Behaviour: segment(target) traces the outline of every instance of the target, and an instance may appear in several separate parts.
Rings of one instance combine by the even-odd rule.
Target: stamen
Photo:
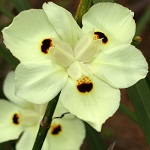
[[[41,50],[42,52],[46,54],[48,53],[49,48],[53,46],[52,44],[52,40],[50,39],[45,39],[42,41]]]
[[[106,37],[104,33],[100,32],[94,32],[94,37],[95,41],[97,39],[102,39],[102,41],[105,45],[108,41],[108,38]]]

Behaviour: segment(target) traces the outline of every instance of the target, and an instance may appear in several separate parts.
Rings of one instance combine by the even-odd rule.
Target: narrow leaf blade
[[[106,150],[106,148],[100,137],[99,133],[89,125],[86,123],[85,122],[86,132],[86,139],[90,148],[90,150]]]
[[[13,19],[14,17],[14,15],[8,10],[2,6],[0,6],[0,12],[6,16],[10,19]]]
[[[0,54],[8,63],[12,65],[13,69],[15,69],[19,62],[13,55],[12,57],[12,54],[8,51],[1,45],[0,46]]]
[[[129,96],[134,109],[137,116],[137,118],[143,132],[149,146],[150,148],[150,90],[147,83],[145,79],[141,80],[138,83],[131,87],[127,89],[128,94]]]
[[[30,4],[28,0],[10,0],[15,6],[18,12],[22,12],[20,11],[26,10],[31,8]]]

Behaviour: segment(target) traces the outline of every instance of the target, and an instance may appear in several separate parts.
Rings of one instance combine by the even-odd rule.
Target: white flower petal
[[[15,86],[14,75],[14,71],[12,71],[8,73],[4,81],[3,90],[5,95],[9,100],[18,105],[24,108],[27,108],[32,107],[33,104],[23,99],[16,96],[14,92],[15,92]]]
[[[44,60],[49,58],[49,55],[47,55],[43,52],[42,51],[42,43],[45,39],[54,38],[59,38],[59,35],[56,34],[53,28],[50,24],[44,11],[42,10],[31,9],[31,10],[24,11],[19,14],[19,15],[15,17],[11,25],[7,27],[2,31],[4,39],[4,42],[7,48],[10,49],[10,50],[14,56],[18,58],[21,61],[38,60]]]
[[[48,102],[49,101],[53,99],[61,90],[64,86],[67,80],[67,74],[62,67],[59,66],[55,64],[50,61],[44,61],[39,63],[37,62],[28,62],[20,63],[16,69],[15,75],[16,81],[16,92],[17,96],[21,97],[31,102],[39,104]]]
[[[0,143],[3,142],[9,141],[10,140],[14,140],[18,138],[19,138],[20,134],[23,132],[24,128],[21,121],[19,120],[21,119],[19,109],[18,107],[8,101],[1,99],[0,100],[0,119],[1,117],[0,126]]]
[[[83,122],[76,118],[72,119],[66,119],[61,118],[59,119],[55,118],[57,119],[53,119],[50,129],[47,135],[47,139],[48,138],[50,143],[49,148],[49,149],[56,150],[63,150],[61,149],[68,150],[79,150],[81,145],[82,144],[85,137],[85,128]],[[65,116],[63,117],[65,118]]]
[[[68,111],[70,110],[68,110],[62,105],[60,101],[58,101],[56,108],[54,112],[53,119],[56,118],[70,119],[75,119],[76,117],[72,114]]]
[[[64,67],[68,67],[74,60],[74,54],[72,48],[66,43],[59,40],[60,41],[56,40],[58,41],[54,41],[54,43],[55,47],[50,48],[51,57],[55,62]]]
[[[70,114],[70,112],[64,107],[63,106],[59,100],[56,107],[56,108],[54,112],[53,118],[57,117],[55,118],[60,117],[64,114]]]
[[[69,43],[71,46],[75,46],[74,45],[78,40],[78,38],[80,34],[80,30],[81,30],[74,19],[70,12],[63,8],[51,2],[47,3],[45,3],[43,4],[43,8],[48,17],[50,23],[51,23],[55,30],[65,42]]]
[[[43,118],[43,114],[44,114],[48,103],[40,104],[35,104],[34,102],[34,110],[39,114],[37,115],[42,115]]]
[[[60,100],[64,107],[70,111],[73,114],[79,118],[89,123],[98,131],[102,130],[101,129],[102,124],[111,116],[115,113],[119,106],[120,98],[120,93],[118,89],[115,89],[100,80],[93,76],[92,78],[90,77],[86,77],[82,79],[79,79],[78,82],[74,81],[73,80],[69,78],[67,82],[60,95]]]
[[[94,75],[98,77],[100,79],[108,83],[114,87],[117,88],[126,88],[133,85],[134,84],[141,79],[145,77],[148,71],[148,65],[144,57],[140,51],[138,49],[131,45],[122,45],[109,50],[110,51],[104,51],[97,56],[93,61],[91,65],[91,69]]]
[[[79,41],[76,46],[74,50],[76,59],[77,60],[81,62],[90,62],[99,52],[100,48],[102,44],[101,44],[100,40],[94,40],[94,34],[93,32],[89,32],[89,33],[84,35]]]
[[[16,146],[16,150],[32,150],[37,134],[38,133],[39,125],[35,125],[37,126],[30,127],[27,129],[25,131],[22,135]],[[49,144],[47,138],[46,138],[43,145],[42,150],[49,150]]]
[[[131,43],[133,37],[135,33],[135,22],[133,19],[133,12],[132,12],[127,8],[124,7],[119,4],[113,3],[98,3],[90,8],[88,12],[83,16],[83,33],[86,33],[90,31],[99,32],[103,33],[106,36],[108,40],[108,42],[103,44],[102,50],[103,49],[104,49],[112,47],[119,44],[127,44]]]
[[[42,115],[37,112],[32,108],[28,109],[23,109],[20,111],[21,119],[21,123],[25,125],[27,127],[32,126],[40,122],[43,116],[43,113]]]
[[[68,74],[71,78],[76,79],[80,78],[82,75],[84,70],[82,69],[79,62],[75,61],[75,62],[71,64],[67,70],[67,71]]]
[[[72,78],[77,80],[78,79],[82,77],[84,75],[91,74],[91,71],[89,65],[85,64],[81,62],[81,63],[77,61],[75,61],[75,62],[71,64],[67,70],[68,75]]]

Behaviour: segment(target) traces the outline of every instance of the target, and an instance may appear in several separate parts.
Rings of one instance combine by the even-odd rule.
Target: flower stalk
[[[54,113],[58,100],[59,96],[59,93],[54,99],[49,102],[47,106],[46,111],[42,120],[40,126],[35,142],[33,147],[32,150],[41,150],[43,144],[46,137],[48,131],[50,127],[52,121],[52,117]]]
[[[75,18],[77,22],[80,27],[82,26],[82,16],[87,12],[91,5],[91,0],[80,0],[77,11],[75,17]]]

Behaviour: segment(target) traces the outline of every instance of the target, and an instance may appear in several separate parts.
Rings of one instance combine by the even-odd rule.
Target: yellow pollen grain
[[[95,34],[94,33],[94,38],[92,39],[96,40],[99,39],[99,35]]]
[[[77,80],[78,84],[79,85],[84,84],[82,83],[88,84],[92,82],[90,78],[86,76],[83,77]]]

